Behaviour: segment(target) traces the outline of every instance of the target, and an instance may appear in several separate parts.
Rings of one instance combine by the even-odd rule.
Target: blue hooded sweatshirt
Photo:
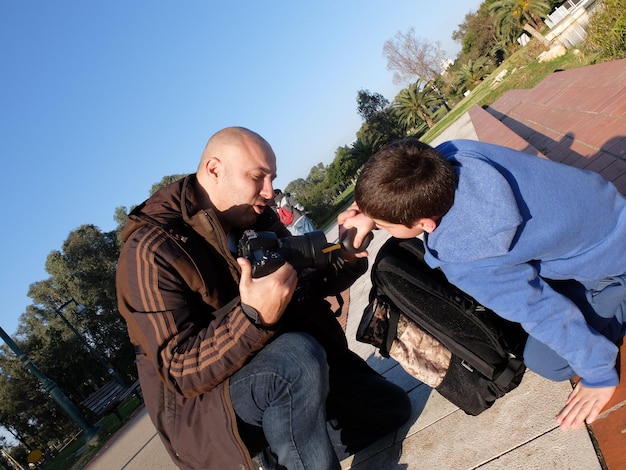
[[[436,148],[453,164],[459,178],[453,206],[441,219],[436,229],[425,237],[427,251],[425,260],[432,267],[440,267],[451,282],[503,317],[520,323],[530,335],[548,346],[567,361],[586,386],[597,387],[617,385],[619,381],[615,366],[618,347],[589,326],[580,311],[571,300],[555,292],[542,278],[558,280],[575,279],[591,290],[604,278],[626,273],[626,200],[613,185],[594,172],[586,171],[503,147],[469,140],[458,140],[443,143]]]

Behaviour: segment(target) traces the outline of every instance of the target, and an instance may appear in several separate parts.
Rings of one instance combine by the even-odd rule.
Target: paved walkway
[[[360,470],[417,469],[467,470],[526,469],[601,469],[618,470],[626,468],[626,461],[623,456],[626,443],[626,386],[622,385],[591,433],[600,440],[601,458],[587,429],[565,432],[558,430],[554,418],[571,390],[570,383],[553,383],[528,371],[519,387],[496,402],[495,406],[476,417],[468,416],[428,387],[409,376],[393,360],[381,358],[371,346],[355,341],[355,333],[371,287],[368,273],[351,286],[346,328],[350,348],[366,359],[371,366],[408,391],[413,404],[413,414],[405,426],[356,455],[342,456],[342,467]],[[433,144],[455,138],[466,138],[503,144],[561,161],[565,151],[568,163],[600,171],[626,193],[626,164],[624,159],[626,142],[626,60],[554,74],[531,91],[509,92],[488,109],[475,108],[456,121]],[[88,470],[155,470],[175,468],[165,451],[146,413],[143,409],[88,466]],[[379,230],[369,248],[371,260],[387,237]],[[329,240],[337,238],[335,227],[326,234]],[[550,112],[554,108],[560,109],[562,114]],[[626,371],[622,363],[622,378]]]

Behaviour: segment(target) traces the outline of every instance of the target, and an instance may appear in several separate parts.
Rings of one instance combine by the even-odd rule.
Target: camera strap
[[[341,316],[343,310],[344,302],[343,298],[341,294],[336,294],[335,297],[338,304],[338,306],[337,310],[333,312],[335,316],[337,318]]]

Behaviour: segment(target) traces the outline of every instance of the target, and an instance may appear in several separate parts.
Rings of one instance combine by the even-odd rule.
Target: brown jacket
[[[127,324],[130,339],[137,349],[137,367],[148,413],[175,463],[181,468],[208,469],[252,468],[252,461],[237,431],[236,419],[229,396],[228,379],[274,336],[284,329],[310,331],[325,347],[331,363],[331,356],[349,355],[343,332],[319,294],[319,302],[292,303],[290,310],[312,310],[309,305],[315,305],[316,314],[285,315],[282,328],[274,332],[258,328],[242,311],[238,289],[240,269],[229,249],[226,236],[212,208],[199,208],[197,195],[200,188],[193,174],[159,191],[132,212],[123,233],[124,244],[117,269],[118,307]],[[327,273],[319,279],[327,286],[334,286],[327,294],[341,292],[366,270],[366,263],[359,263],[358,271],[352,272],[335,261],[326,268]],[[252,229],[274,231],[279,236],[291,235],[268,207]]]

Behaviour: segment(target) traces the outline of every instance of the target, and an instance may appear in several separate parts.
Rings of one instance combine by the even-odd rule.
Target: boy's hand
[[[590,388],[578,383],[567,399],[565,406],[558,415],[556,419],[561,429],[566,430],[573,429],[577,429],[585,422],[590,425],[597,417],[603,408],[608,402],[615,391],[616,386],[596,388]]]
[[[239,287],[241,302],[250,306],[257,310],[262,324],[266,326],[272,326],[279,321],[292,297],[297,285],[298,279],[297,272],[289,263],[285,263],[275,271],[265,276],[257,278],[252,278],[252,266],[248,259],[241,257],[236,260],[242,269]]]
[[[362,246],[366,236],[376,227],[372,219],[360,212],[355,202],[346,210],[338,215],[339,239],[343,239],[345,232],[349,229],[355,227],[358,229],[354,239],[354,246],[358,247]],[[354,256],[359,258],[368,256],[368,252],[366,250],[354,254]]]

